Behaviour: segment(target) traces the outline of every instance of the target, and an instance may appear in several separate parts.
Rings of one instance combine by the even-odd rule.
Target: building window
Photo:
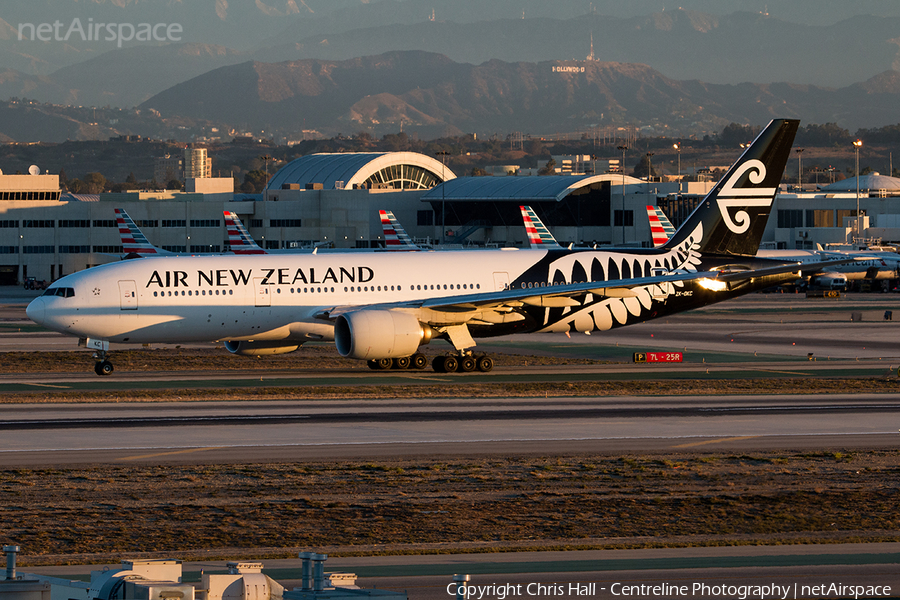
[[[190,228],[217,228],[221,226],[221,221],[218,219],[190,219]]]
[[[263,220],[261,219],[251,219],[250,222],[250,227],[255,228],[259,228],[263,227]]]
[[[221,252],[221,245],[208,244],[210,245],[190,245],[190,253],[217,253]]]
[[[139,227],[144,228],[157,228],[159,225],[159,220],[139,220],[135,222]]]
[[[114,246],[105,246],[102,245],[98,246],[94,246],[92,251],[96,253],[111,254],[122,254],[124,251],[122,245]]]
[[[19,220],[0,220],[0,228],[19,228]]]
[[[90,227],[90,220],[58,220],[58,227],[63,228],[86,228]]]
[[[26,228],[55,228],[55,220],[22,220],[22,226]]]
[[[55,254],[55,247],[51,245],[49,246],[22,246],[22,254]]]
[[[632,210],[614,210],[614,226],[620,227],[624,226],[626,227],[630,227],[634,225],[634,218]]]
[[[161,223],[162,228],[182,228],[186,227],[186,220],[182,219],[177,219],[173,220],[162,220]]]
[[[19,250],[17,246],[0,246],[0,254],[18,254]]]
[[[118,227],[117,221],[112,219],[105,220],[92,220],[92,227],[96,228],[109,227]]]
[[[90,253],[90,247],[86,245],[79,246],[59,246],[59,253],[64,254],[83,254]]]
[[[778,210],[778,225],[777,223],[778,228],[794,228],[803,227],[804,215],[802,209],[792,209],[790,210]]]
[[[280,227],[301,227],[301,219],[270,219],[270,223],[269,227],[273,228]]]
[[[832,210],[811,210],[809,209],[805,211],[806,218],[805,227],[834,227],[834,214]]]

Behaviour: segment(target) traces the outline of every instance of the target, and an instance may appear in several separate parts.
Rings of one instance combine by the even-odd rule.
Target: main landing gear
[[[486,355],[474,355],[470,353],[468,354],[436,356],[431,365],[435,372],[445,373],[464,372],[472,372],[476,370],[483,372],[489,372],[493,369],[494,363],[492,358]]]
[[[107,352],[103,351],[99,351],[93,354],[93,357],[96,361],[94,368],[95,373],[100,376],[107,376],[113,373],[114,369],[113,364],[109,361]]]
[[[420,352],[408,357],[392,358],[385,358],[367,361],[369,368],[375,370],[387,370],[389,369],[402,370],[410,369],[421,370],[426,368],[428,362],[426,357]]]

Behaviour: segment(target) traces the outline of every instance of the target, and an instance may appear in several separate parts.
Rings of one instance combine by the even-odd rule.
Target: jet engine
[[[257,342],[245,341],[226,341],[224,346],[230,353],[245,356],[257,356],[283,354],[293,352],[299,348],[300,344],[292,344],[286,345],[285,341],[261,341]]]
[[[412,314],[388,310],[362,310],[341,315],[336,319],[334,330],[335,343],[340,356],[359,359],[372,359],[404,357],[414,354],[420,345],[429,343],[435,333],[433,329],[423,324]]]

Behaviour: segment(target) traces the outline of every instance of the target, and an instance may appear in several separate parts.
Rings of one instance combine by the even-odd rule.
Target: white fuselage
[[[428,298],[446,297],[501,290],[546,253],[542,251],[497,251],[276,255],[165,257],[137,259],[104,265],[66,276],[53,285],[74,290],[72,296],[41,296],[28,307],[30,317],[52,329],[78,337],[133,343],[207,341],[224,340],[332,339],[332,325],[314,315],[337,306],[392,304]]]

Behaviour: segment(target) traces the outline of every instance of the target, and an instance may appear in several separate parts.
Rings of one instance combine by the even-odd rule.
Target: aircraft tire
[[[428,360],[422,353],[417,353],[411,356],[410,368],[418,370],[421,370],[426,368],[428,364]]]
[[[106,360],[95,362],[94,370],[96,374],[100,376],[107,376],[113,373],[114,367],[110,361]]]
[[[487,355],[483,355],[477,359],[477,366],[478,370],[485,373],[489,372],[493,369],[494,363],[493,359]]]
[[[459,372],[473,372],[476,368],[476,361],[474,357],[470,356],[463,356],[459,361]]]
[[[409,369],[411,360],[410,357],[401,357],[392,359],[392,369]]]
[[[457,372],[459,365],[459,361],[453,356],[445,356],[443,363],[443,371],[448,373],[452,373]]]
[[[441,373],[446,372],[444,366],[444,362],[445,356],[437,356],[433,359],[432,366],[434,371]]]
[[[375,361],[379,370],[386,370],[391,368],[393,364],[393,360],[389,358],[382,358],[380,359],[375,359]]]

